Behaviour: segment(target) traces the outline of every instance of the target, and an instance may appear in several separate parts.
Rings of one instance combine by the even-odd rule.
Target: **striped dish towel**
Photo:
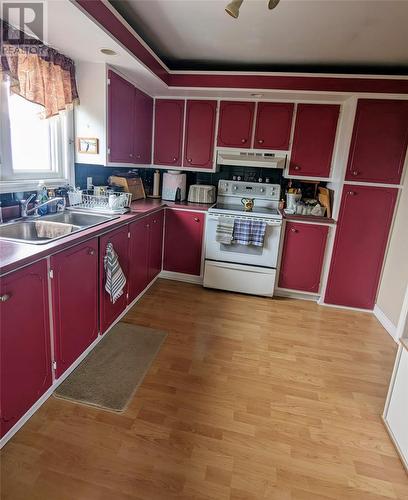
[[[233,238],[233,242],[238,244],[245,245],[252,245],[262,247],[264,243],[264,239],[266,230],[266,222],[262,221],[246,219],[236,219],[234,223]]]
[[[234,225],[234,219],[230,217],[220,216],[218,218],[216,230],[216,241],[225,244],[232,244]]]
[[[104,257],[104,267],[106,276],[105,289],[108,294],[109,294],[111,302],[115,303],[118,298],[122,296],[126,282],[126,278],[120,266],[119,262],[118,257],[113,247],[112,243],[108,243],[106,249],[106,253]]]

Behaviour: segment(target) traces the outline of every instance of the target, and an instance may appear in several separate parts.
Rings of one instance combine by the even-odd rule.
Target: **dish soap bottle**
[[[39,181],[39,183],[37,189],[37,198],[36,200],[38,204],[42,204],[48,200],[47,189],[45,184],[44,181]],[[48,206],[44,206],[39,208],[38,207],[37,211],[40,216],[46,215],[48,210]]]

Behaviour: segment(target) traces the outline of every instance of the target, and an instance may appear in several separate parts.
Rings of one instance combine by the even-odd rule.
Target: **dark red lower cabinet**
[[[145,217],[134,222],[129,225],[130,238],[129,243],[129,295],[128,302],[131,302],[144,290],[148,283],[149,241],[150,226],[151,222],[150,217]]]
[[[381,187],[345,185],[343,191],[340,211],[325,297],[325,303],[366,309],[370,309],[374,307],[383,261],[398,191],[397,189]]]
[[[297,223],[298,222],[287,222],[285,232],[279,279],[279,287],[284,288],[315,293],[319,291],[322,268],[328,231],[328,226],[324,225]]]
[[[54,346],[56,366],[56,376],[59,377],[86,349],[98,337],[98,239],[95,238],[59,253],[51,257],[51,268],[53,272],[53,277],[51,281],[52,288],[54,339]]]
[[[0,308],[0,354],[1,358],[0,369],[1,380],[0,407],[0,418],[1,436],[5,435],[30,408],[47,390],[51,386],[52,378],[47,275],[47,262],[43,260],[19,270],[11,273],[0,280],[0,291],[1,295]]]

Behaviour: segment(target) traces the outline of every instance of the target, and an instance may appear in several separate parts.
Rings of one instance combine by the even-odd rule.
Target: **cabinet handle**
[[[0,296],[0,302],[5,302],[9,300],[11,296],[10,294],[4,294]]]
[[[258,142],[259,144],[263,144],[264,142],[264,140],[263,139],[259,139]]]
[[[194,221],[197,222],[201,221],[200,220],[198,217],[194,217]]]
[[[347,194],[351,196],[357,195],[356,194],[356,192],[352,191],[347,192]]]
[[[300,166],[296,165],[295,167],[294,165],[294,170],[300,171],[298,170],[300,170]]]
[[[246,143],[247,141],[247,139],[243,138],[241,139],[241,143]]]
[[[88,254],[92,256],[93,255],[95,254],[95,250],[91,248],[88,249]]]
[[[359,171],[355,170],[351,173],[355,176],[357,176],[361,173]]]

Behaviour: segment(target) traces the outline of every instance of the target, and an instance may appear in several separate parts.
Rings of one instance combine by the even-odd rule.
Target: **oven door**
[[[263,247],[258,247],[253,245],[227,244],[220,243],[216,241],[216,231],[219,215],[226,216],[223,214],[209,214],[207,218],[206,241],[206,247],[205,258],[209,260],[243,264],[271,268],[276,268],[281,230],[282,220],[273,220],[268,218]],[[231,215],[231,218],[235,219],[244,217],[235,216]]]

